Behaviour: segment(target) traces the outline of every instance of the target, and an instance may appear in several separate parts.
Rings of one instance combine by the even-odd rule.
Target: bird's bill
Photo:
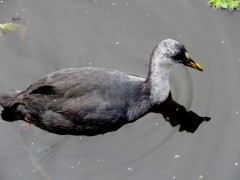
[[[188,61],[184,62],[184,65],[195,69],[201,71],[203,71],[203,68],[199,65],[201,64],[199,64],[193,60],[189,58]]]

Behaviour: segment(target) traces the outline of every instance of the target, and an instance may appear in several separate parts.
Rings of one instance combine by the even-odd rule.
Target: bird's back
[[[47,76],[30,86],[25,90],[13,96],[9,97],[9,101],[8,105],[5,105],[5,111],[2,117],[6,119],[6,112],[16,113],[21,119],[21,117],[30,119],[30,121],[38,126],[42,126],[43,129],[54,132],[57,128],[60,134],[70,133],[73,134],[73,131],[79,132],[85,134],[91,132],[97,132],[96,129],[100,129],[104,131],[108,131],[112,128],[120,127],[128,121],[128,111],[140,101],[143,90],[143,79],[134,78],[118,71],[99,68],[75,68],[71,69],[66,69],[58,71]],[[5,103],[8,96],[0,96],[0,104],[4,106],[4,102],[2,97],[5,97]]]

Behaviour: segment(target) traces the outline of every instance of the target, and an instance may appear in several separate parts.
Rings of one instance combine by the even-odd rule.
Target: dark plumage
[[[61,134],[84,135],[96,135],[116,130],[125,124],[133,122],[139,118],[150,112],[155,112],[157,108],[167,99],[169,92],[168,76],[170,72],[169,67],[175,64],[182,63],[197,69],[202,70],[199,65],[187,57],[185,47],[180,43],[173,40],[166,40],[161,42],[153,52],[151,59],[149,75],[147,79],[141,78],[136,76],[128,75],[118,71],[101,68],[91,68],[93,67],[64,69],[53,73],[36,82],[23,91],[12,91],[8,93],[0,95],[0,104],[4,109],[2,113],[2,118],[7,121],[24,120],[52,133]],[[181,59],[176,59],[176,57],[184,57]],[[158,74],[160,69],[162,73]],[[157,77],[155,73],[158,73]]]

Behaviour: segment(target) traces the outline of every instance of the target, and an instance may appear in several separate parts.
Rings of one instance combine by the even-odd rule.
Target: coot
[[[2,112],[2,119],[8,121],[23,120],[49,132],[58,134],[85,135],[91,136],[117,130],[125,124],[133,122],[150,112],[155,112],[168,97],[170,92],[169,85],[169,75],[172,68],[175,65],[181,64],[203,71],[200,65],[192,60],[183,44],[171,39],[167,39],[160,42],[154,49],[150,58],[149,72],[146,79],[141,77],[126,74],[120,71],[102,68],[89,67],[77,68],[72,68],[60,70],[46,76],[42,79],[31,85],[25,90],[21,91],[12,91],[0,95],[0,105],[4,108]]]

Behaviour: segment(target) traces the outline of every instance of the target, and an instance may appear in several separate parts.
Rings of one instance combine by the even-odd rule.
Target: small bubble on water
[[[240,62],[240,59],[237,61]]]
[[[127,5],[130,3],[126,2],[124,3]]]
[[[82,140],[84,138],[80,136],[79,139]]]
[[[179,155],[175,155],[174,158],[179,158],[181,156]]]
[[[221,44],[224,44],[224,41],[222,39]]]
[[[32,172],[34,173],[38,170],[35,169],[33,169]]]
[[[90,65],[91,65],[91,62],[87,63]]]
[[[72,169],[75,167],[73,166],[69,167]]]
[[[203,179],[203,175],[200,175],[198,179],[199,180]]]
[[[102,160],[100,159],[96,160],[100,163],[104,163],[105,161],[103,158]]]
[[[115,45],[117,45],[121,42],[116,42]]]
[[[17,173],[20,175],[22,175],[22,172]]]
[[[80,162],[77,162],[77,165],[80,165]]]
[[[150,14],[146,14],[147,18],[149,15]]]
[[[0,1],[0,3],[3,3],[3,1]]]
[[[178,38],[181,38],[181,35],[179,33]]]
[[[237,161],[234,165],[234,166],[238,166],[239,164]]]
[[[114,2],[110,3],[114,6],[117,4]]]
[[[154,124],[157,126],[160,124],[158,123]]]
[[[176,176],[172,176],[171,179],[176,179]]]
[[[236,112],[237,116],[239,113],[240,112]]]
[[[134,170],[130,167],[126,168],[130,171]]]

